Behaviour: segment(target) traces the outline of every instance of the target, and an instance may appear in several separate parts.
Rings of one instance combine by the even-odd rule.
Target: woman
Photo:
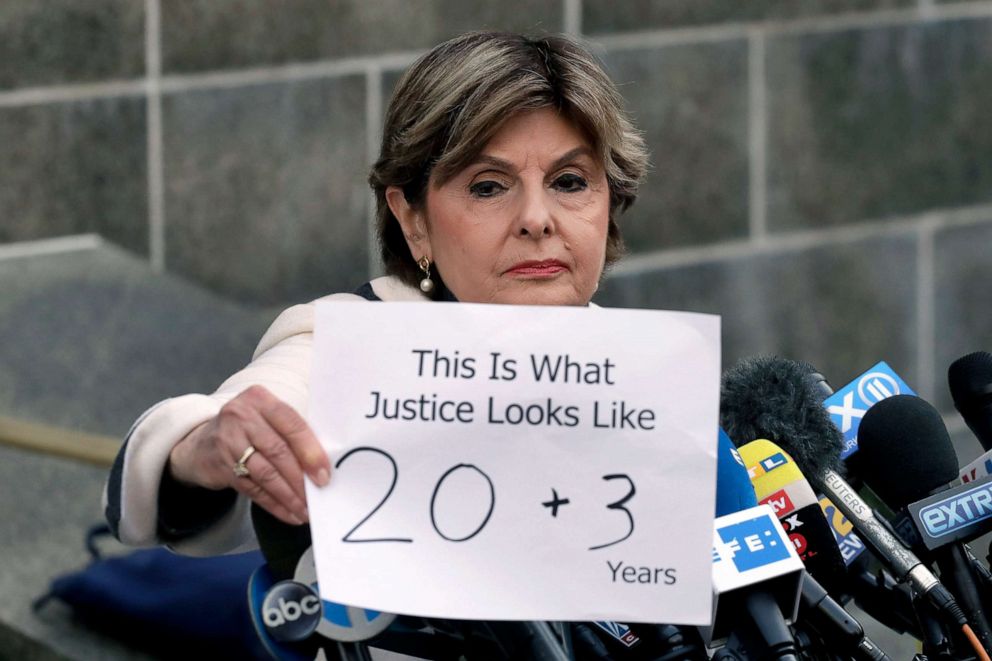
[[[380,157],[369,177],[377,199],[377,229],[387,275],[338,298],[392,301],[427,300],[556,305],[588,305],[605,268],[620,256],[622,243],[615,217],[633,202],[647,163],[643,142],[625,116],[620,95],[593,57],[577,43],[562,37],[532,39],[510,34],[472,33],[441,44],[419,59],[401,79],[387,111]],[[135,423],[112,471],[106,493],[106,517],[122,542],[139,545],[168,544],[179,551],[198,555],[234,551],[256,544],[247,506],[253,502],[287,524],[300,525],[309,520],[304,497],[304,473],[320,486],[331,480],[329,459],[305,421],[313,316],[313,304],[292,307],[279,317],[261,340],[250,365],[226,381],[213,395],[188,395],[160,402]]]

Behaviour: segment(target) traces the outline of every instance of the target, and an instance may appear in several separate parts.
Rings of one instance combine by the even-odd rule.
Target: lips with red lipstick
[[[521,262],[514,265],[505,272],[511,275],[534,276],[552,276],[569,269],[562,261],[554,259],[548,259],[546,260],[530,260]]]

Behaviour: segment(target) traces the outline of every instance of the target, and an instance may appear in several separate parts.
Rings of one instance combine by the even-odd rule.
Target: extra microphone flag
[[[992,476],[986,476],[979,480],[966,483],[910,504],[907,507],[921,542],[930,551],[953,542],[969,542],[992,530]]]

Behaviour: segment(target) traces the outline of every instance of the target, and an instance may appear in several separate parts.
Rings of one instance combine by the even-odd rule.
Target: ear
[[[432,259],[432,255],[427,228],[423,211],[411,205],[407,200],[401,188],[397,186],[389,186],[386,190],[386,196],[387,204],[400,225],[412,256],[416,260],[423,256]]]

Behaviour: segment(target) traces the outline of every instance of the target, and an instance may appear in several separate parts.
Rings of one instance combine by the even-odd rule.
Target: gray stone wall
[[[564,30],[587,38],[607,64],[651,146],[654,167],[640,199],[622,222],[632,252],[603,286],[598,299],[602,304],[696,310],[723,314],[725,365],[752,353],[774,353],[815,363],[838,386],[882,358],[943,410],[951,410],[944,375],[949,361],[969,351],[992,348],[988,284],[992,278],[992,1],[886,0],[807,0],[790,2],[706,0],[504,0],[499,3],[391,0],[6,0],[0,4],[0,244],[95,233],[145,261],[151,271],[186,278],[237,304],[273,307],[352,287],[378,271],[369,229],[372,210],[364,175],[376,151],[383,108],[399,72],[430,45],[467,29]]]
[[[378,272],[370,229],[372,205],[364,174],[376,154],[383,109],[399,73],[431,44],[469,29],[560,30],[586,37],[607,64],[652,148],[653,168],[640,200],[622,220],[631,254],[606,280],[597,300],[606,305],[695,310],[723,315],[724,363],[764,352],[811,361],[838,387],[881,358],[946,413],[963,463],[980,451],[950,406],[944,375],[949,362],[972,350],[992,350],[992,120],[992,0],[505,0],[495,3],[435,0],[3,0],[0,4],[0,413],[121,436],[142,409],[165,396],[211,388],[250,357],[251,347],[278,307],[356,285]],[[30,580],[0,576],[14,597],[0,615],[0,650],[10,631],[48,642],[70,658],[129,656],[61,623],[41,625],[26,607],[54,572],[74,567],[75,555],[52,555],[80,538],[86,522],[97,519],[100,472],[16,453],[0,460],[15,482],[81,496],[63,517],[2,507],[14,525],[15,555],[36,557]],[[872,633],[894,657],[913,649],[876,626]],[[27,529],[63,531],[59,539],[24,536]]]

